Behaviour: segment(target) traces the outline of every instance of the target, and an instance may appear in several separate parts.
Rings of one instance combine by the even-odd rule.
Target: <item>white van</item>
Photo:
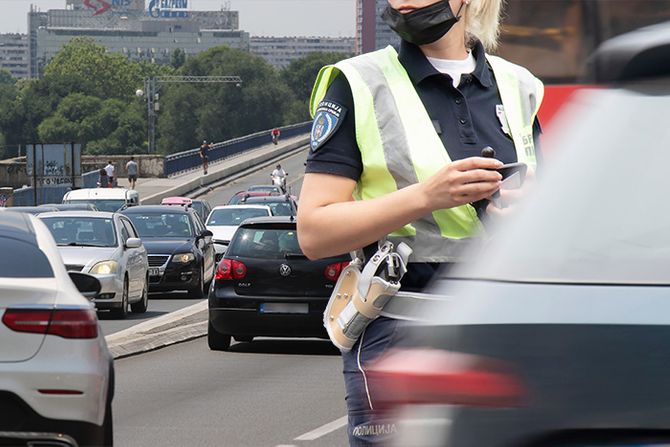
[[[93,204],[100,211],[115,212],[126,207],[136,206],[140,204],[139,193],[136,191],[123,188],[88,188],[69,191],[63,196],[63,204],[74,203],[86,203]]]

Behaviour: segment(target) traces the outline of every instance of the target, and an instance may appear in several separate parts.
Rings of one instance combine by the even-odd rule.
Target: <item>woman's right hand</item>
[[[492,158],[472,157],[450,163],[426,181],[421,184],[425,202],[431,210],[447,209],[475,202],[489,197],[500,188],[502,177],[496,170],[503,166],[502,162]]]

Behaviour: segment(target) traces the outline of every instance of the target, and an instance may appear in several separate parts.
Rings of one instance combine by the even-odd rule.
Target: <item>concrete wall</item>
[[[16,189],[26,185],[30,184],[30,180],[27,175],[26,168],[25,157],[17,158],[0,161],[0,187],[11,187]]]
[[[111,159],[113,163],[117,177],[127,177],[126,164],[131,157],[127,155],[103,155],[99,156],[85,155],[82,158],[82,173],[98,170],[105,167]],[[160,155],[134,155],[135,161],[137,162],[139,170],[139,177],[152,177],[164,177],[164,156]]]
[[[31,184],[31,180],[26,173],[26,166],[25,157],[4,160],[0,160],[0,187],[10,187],[17,189]],[[82,158],[82,173],[98,170],[105,167],[110,159],[115,166],[117,177],[127,177],[126,164],[130,158],[128,155],[100,156],[83,155]],[[163,155],[135,155],[135,160],[138,164],[139,172],[139,177],[164,177],[164,168],[165,160]]]

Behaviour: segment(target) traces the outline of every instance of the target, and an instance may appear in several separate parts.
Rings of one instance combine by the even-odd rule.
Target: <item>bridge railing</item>
[[[220,160],[254,149],[271,142],[271,129],[219,143],[213,144],[208,156],[210,163]],[[169,176],[191,170],[198,169],[203,165],[199,155],[199,148],[194,149],[166,156],[165,160],[164,169],[165,176]],[[289,138],[298,135],[304,134],[310,131],[313,122],[305,122],[280,128],[281,134],[281,139]]]

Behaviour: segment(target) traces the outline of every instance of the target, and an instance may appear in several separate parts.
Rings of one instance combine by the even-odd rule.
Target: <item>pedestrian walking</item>
[[[207,175],[208,169],[208,156],[209,152],[211,149],[211,145],[205,140],[204,140],[200,148],[199,153],[201,160],[202,158],[202,163],[204,175]]]
[[[99,174],[98,187],[105,188],[109,187],[109,179],[107,175],[107,171],[103,168],[99,169]]]
[[[134,160],[134,156],[131,156],[129,161],[127,162],[126,167],[127,172],[128,176],[129,186],[130,189],[135,189],[136,182],[138,178],[138,165]]]
[[[271,134],[273,144],[276,145],[278,144],[278,141],[281,134],[280,129],[277,127],[276,127],[272,129]]]
[[[104,168],[106,172],[108,179],[108,187],[112,188],[115,184],[115,168],[113,164],[112,160],[109,160],[107,166]]]
[[[543,97],[543,84],[526,69],[486,53],[496,48],[503,0],[389,0],[381,18],[401,37],[399,54],[392,46],[324,67],[317,78],[309,108],[314,120],[297,221],[300,246],[309,259],[323,258],[362,249],[368,260],[383,241],[408,245],[413,250],[400,291],[422,291],[438,269],[461,261],[463,252],[481,237],[482,221],[487,215],[501,217],[505,214],[489,201],[500,188],[502,177],[497,171],[504,163],[522,162],[534,168],[540,128],[536,116]],[[370,377],[365,374],[369,364],[403,339],[400,321],[383,313],[366,326],[350,350],[342,349],[350,446],[386,445],[399,427],[379,411]],[[482,158],[482,148],[495,148],[495,158]]]

